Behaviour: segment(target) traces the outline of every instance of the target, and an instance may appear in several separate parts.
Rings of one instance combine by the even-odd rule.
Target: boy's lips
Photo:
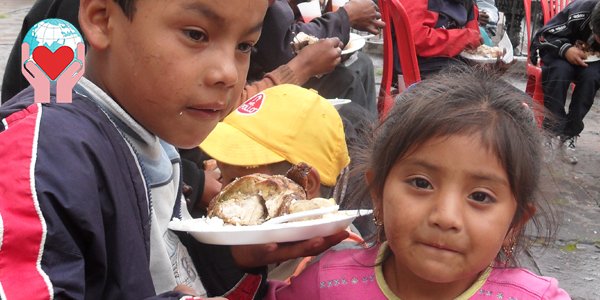
[[[221,118],[221,114],[224,109],[225,108],[219,107],[214,107],[194,106],[188,106],[183,112],[184,114],[188,114],[196,118],[208,119]]]

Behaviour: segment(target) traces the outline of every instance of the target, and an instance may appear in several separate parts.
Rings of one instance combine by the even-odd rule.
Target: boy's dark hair
[[[600,36],[600,2],[598,2],[595,6],[591,14],[590,25],[593,34],[598,35]]]
[[[493,74],[479,68],[460,67],[448,70],[421,82],[412,88],[399,95],[392,110],[376,131],[375,138],[366,167],[373,172],[373,180],[369,188],[375,199],[382,199],[384,184],[389,172],[396,162],[410,154],[421,145],[432,138],[454,135],[465,135],[476,134],[480,136],[482,144],[490,151],[495,154],[506,171],[512,192],[517,202],[517,208],[511,227],[517,230],[516,234],[515,248],[529,246],[524,238],[525,228],[515,228],[528,211],[528,207],[533,206],[538,208],[538,213],[545,211],[537,202],[543,151],[542,146],[543,136],[534,119],[533,113],[526,104],[532,100],[524,93]],[[549,210],[549,215],[540,215],[547,218],[543,224],[548,225],[545,237],[549,238],[553,235],[551,227],[553,220]],[[532,220],[538,232],[542,232],[542,226],[535,215]],[[509,257],[511,266],[518,263],[513,257]],[[381,241],[385,240],[382,229],[379,236]],[[503,253],[498,259],[505,258]]]
[[[114,0],[115,2],[119,4],[125,14],[130,20],[132,19],[135,12],[135,1],[137,0]]]

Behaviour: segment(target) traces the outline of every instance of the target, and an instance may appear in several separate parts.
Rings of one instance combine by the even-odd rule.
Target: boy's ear
[[[81,29],[86,40],[90,45],[92,47],[98,49],[105,49],[109,43],[109,20],[108,7],[114,0],[81,0],[79,10],[79,21]]]
[[[321,192],[320,188],[321,188],[320,176],[317,170],[313,167],[311,167],[309,174],[308,172],[308,177],[306,190],[307,196],[310,199],[317,197],[319,197]]]

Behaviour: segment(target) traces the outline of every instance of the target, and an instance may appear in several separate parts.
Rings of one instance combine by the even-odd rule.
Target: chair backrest
[[[552,18],[568,5],[571,1],[572,0],[541,0],[541,3],[544,20],[544,24],[545,24]]]
[[[396,39],[396,45],[398,50],[403,76],[404,86],[408,86],[421,80],[419,67],[414,42],[409,18],[400,0],[379,0],[379,6],[382,17],[382,20],[387,24],[384,28],[384,44],[383,62],[384,66],[380,89],[380,98],[378,104],[378,110],[381,117],[385,116],[393,104],[393,100],[390,94],[393,77],[393,56],[392,31],[389,25],[393,23]]]

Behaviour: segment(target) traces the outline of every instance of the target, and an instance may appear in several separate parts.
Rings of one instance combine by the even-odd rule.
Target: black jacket
[[[577,40],[588,42],[592,35],[592,31],[590,27],[591,14],[593,9],[599,0],[579,0],[572,2],[554,17],[544,26],[537,31],[532,40],[530,51],[530,60],[533,64],[537,64],[538,56],[537,51],[562,57],[570,47],[574,46]]]

